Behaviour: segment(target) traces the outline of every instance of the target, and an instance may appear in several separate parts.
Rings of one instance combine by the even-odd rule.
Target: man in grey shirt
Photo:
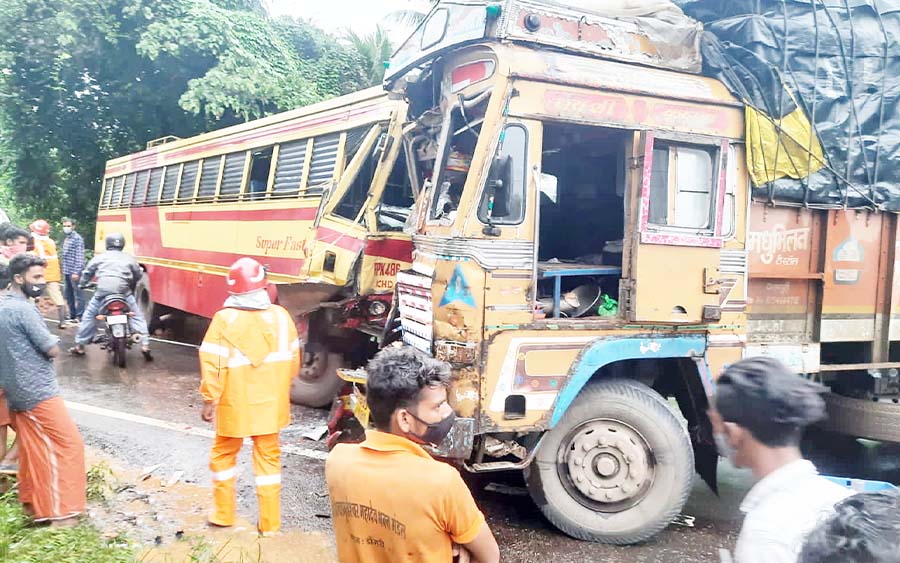
[[[96,317],[105,298],[115,294],[122,295],[133,314],[128,319],[134,333],[142,335],[142,353],[147,361],[152,360],[149,344],[149,333],[147,324],[133,294],[136,285],[143,275],[142,269],[132,255],[124,252],[125,238],[121,233],[110,233],[105,240],[106,252],[94,257],[88,264],[81,276],[80,288],[96,277],[97,285],[94,295],[84,311],[75,341],[76,345],[68,350],[72,355],[84,356],[84,346],[91,342],[96,331],[97,321]]]
[[[73,525],[85,509],[85,477],[84,446],[77,428],[71,419],[59,392],[53,360],[59,353],[58,338],[49,332],[38,310],[28,299],[39,297],[47,286],[44,276],[45,260],[33,255],[21,254],[14,257],[9,263],[10,290],[0,298],[0,385],[5,393],[16,431],[20,449],[19,496],[26,510],[37,521],[49,521],[58,526]]]

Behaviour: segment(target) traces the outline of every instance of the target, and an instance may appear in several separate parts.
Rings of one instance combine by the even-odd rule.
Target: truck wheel
[[[331,405],[334,398],[343,383],[337,374],[337,369],[343,366],[343,358],[340,353],[331,352],[326,346],[316,343],[310,343],[304,348],[301,369],[299,375],[293,379],[290,393],[292,402],[300,405],[319,408]]]
[[[693,475],[693,452],[687,430],[661,397],[649,387],[634,381],[617,379],[591,383],[584,388],[555,427],[544,437],[534,460],[525,473],[529,493],[548,520],[563,532],[577,539],[619,545],[631,544],[648,539],[663,529],[679,514],[691,490]]]

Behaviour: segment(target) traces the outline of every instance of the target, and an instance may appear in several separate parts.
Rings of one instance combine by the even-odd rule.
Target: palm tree
[[[419,5],[420,9],[415,9],[399,10],[389,13],[385,18],[386,21],[410,27],[416,27],[423,21],[434,6],[439,3],[439,0],[428,0],[427,4],[419,0],[411,0]]]
[[[363,59],[370,85],[377,85],[381,83],[385,70],[385,62],[389,60],[393,50],[392,44],[385,30],[379,24],[374,32],[362,37],[349,29],[346,33],[346,38],[354,47]]]

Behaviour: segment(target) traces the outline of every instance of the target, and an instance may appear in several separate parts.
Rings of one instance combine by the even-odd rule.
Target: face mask
[[[63,232],[68,235],[72,233],[73,229],[72,227],[63,227]]]
[[[734,462],[736,455],[736,449],[730,444],[726,435],[721,433],[714,433],[714,438],[718,454],[732,462]]]
[[[428,423],[422,420],[410,412],[411,416],[420,422],[427,425],[427,430],[421,435],[414,435],[424,442],[436,446],[440,445],[444,438],[448,435],[454,424],[456,417],[455,413],[451,412],[448,416],[436,423]]]
[[[42,295],[47,285],[46,283],[38,284],[26,284],[21,287],[24,294],[28,297],[32,298],[36,298]]]

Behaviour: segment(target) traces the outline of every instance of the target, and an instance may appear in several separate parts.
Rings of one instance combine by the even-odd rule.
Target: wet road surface
[[[213,426],[201,421],[196,348],[154,342],[155,362],[146,365],[136,348],[129,353],[127,369],[113,368],[105,352],[93,345],[85,358],[61,357],[57,365],[62,392],[88,445],[135,469],[162,463],[166,472],[184,471],[183,481],[210,488],[210,476],[207,466]],[[698,479],[683,514],[693,518],[692,525],[674,524],[646,544],[626,547],[601,546],[570,539],[551,527],[524,491],[520,474],[480,476],[471,479],[474,493],[500,543],[504,562],[574,562],[589,561],[654,563],[718,561],[719,548],[733,546],[740,523],[739,502],[751,485],[749,473],[720,464],[720,497]],[[282,513],[286,530],[323,533],[331,537],[330,509],[324,478],[325,443],[302,438],[303,434],[325,425],[326,411],[293,406],[293,423],[281,434],[286,453],[282,455],[283,475]],[[838,459],[828,451],[828,443],[813,457],[825,473],[900,482],[900,447],[865,448],[848,440]],[[238,467],[239,514],[251,522],[255,521],[255,498],[249,447],[243,448]],[[60,331],[63,347],[69,347],[75,331]]]

